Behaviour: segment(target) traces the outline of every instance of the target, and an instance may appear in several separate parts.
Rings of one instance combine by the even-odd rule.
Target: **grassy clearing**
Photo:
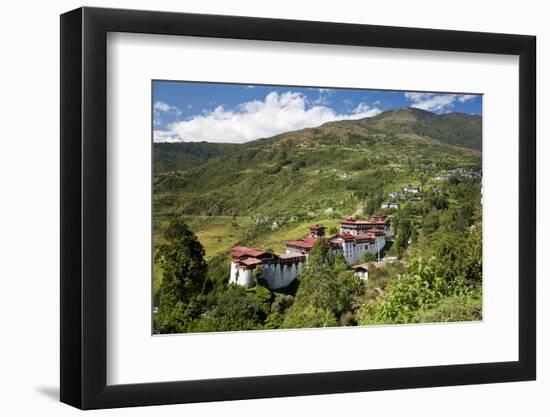
[[[246,229],[253,227],[254,223],[252,218],[244,216],[240,217],[224,216],[189,216],[184,219],[194,232],[205,249],[205,257],[207,261],[220,254],[229,254],[230,248],[239,243]],[[308,233],[307,226],[316,223],[323,224],[327,229],[327,233],[330,228],[339,225],[339,219],[322,219],[324,220],[312,221],[294,222],[286,224],[270,233],[259,236],[253,246],[269,249],[279,253],[284,253],[285,247],[282,242],[289,240],[294,240],[306,237]],[[154,230],[153,243],[155,248],[164,243],[162,236],[163,231],[169,222],[160,220]],[[153,267],[153,294],[158,294],[162,281],[162,268],[154,262]]]
[[[240,217],[222,216],[190,216],[184,218],[194,232],[205,249],[205,257],[207,261],[221,253],[228,253],[230,248],[240,242],[245,230],[253,226],[254,222],[252,218],[245,216]],[[300,239],[306,237],[308,233],[307,226],[317,223],[323,224],[327,229],[327,233],[330,228],[339,226],[340,219],[320,219],[315,221],[311,220],[289,223],[257,238],[254,242],[255,246],[271,249],[278,253],[285,251],[284,241]],[[155,248],[164,243],[162,232],[169,222],[164,220],[155,230],[153,241]],[[155,280],[157,275],[161,276],[161,272],[155,272]]]
[[[205,249],[205,257],[207,261],[220,253],[225,252],[239,241],[242,230],[253,224],[253,220],[249,217],[215,216],[188,216],[183,219],[185,220],[196,235]],[[164,243],[162,236],[163,231],[169,221],[162,221],[154,231],[153,243],[155,248]]]
[[[195,232],[199,240],[205,249],[206,255],[206,261],[221,253],[226,252],[240,240],[240,231],[253,223],[251,217],[235,217],[235,218],[219,216],[213,216],[202,221],[198,224],[191,226]]]

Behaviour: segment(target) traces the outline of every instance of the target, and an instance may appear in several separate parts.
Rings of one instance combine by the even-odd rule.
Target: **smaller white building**
[[[399,209],[399,203],[395,202],[384,202],[381,204],[381,208],[384,209]]]
[[[352,266],[352,270],[353,268],[355,272],[355,275],[361,279],[366,282],[368,281],[369,271],[369,263],[362,263],[364,264],[360,264]]]
[[[408,187],[404,187],[403,190],[406,193],[417,194],[421,192],[421,187],[417,187],[407,186]]]

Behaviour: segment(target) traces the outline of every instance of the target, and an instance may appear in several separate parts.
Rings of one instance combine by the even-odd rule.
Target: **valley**
[[[361,219],[382,211],[390,220],[392,237],[383,253],[399,262],[371,273],[368,283],[353,290],[347,295],[350,305],[341,311],[330,310],[330,326],[335,319],[342,325],[389,323],[420,319],[421,314],[436,314],[430,308],[448,308],[435,302],[419,308],[413,317],[378,312],[375,301],[380,294],[395,294],[398,290],[385,290],[398,284],[394,280],[417,266],[418,259],[434,257],[452,282],[452,271],[472,267],[460,264],[453,254],[471,244],[473,226],[481,224],[481,194],[480,185],[481,161],[481,117],[457,113],[440,115],[413,108],[404,108],[381,113],[371,118],[327,123],[323,125],[239,144],[200,142],[154,144],[153,213],[155,255],[158,248],[170,244],[163,236],[174,221],[185,223],[202,245],[207,266],[207,288],[201,309],[209,311],[209,296],[218,302],[226,296],[248,297],[229,284],[229,251],[236,246],[260,248],[276,253],[284,253],[284,241],[303,239],[307,234],[307,226],[321,223],[330,235],[338,232],[341,220],[350,217]],[[276,305],[291,296],[289,303],[311,296],[299,295],[306,290],[308,280],[304,278],[299,286],[262,295],[270,300],[261,325],[269,328],[314,326],[310,320],[279,314]],[[204,319],[194,320],[185,325],[185,331],[220,331],[230,329],[257,328],[255,324],[231,324],[215,314],[221,307],[212,305],[212,313],[218,321]],[[474,286],[468,302],[473,304],[472,310],[458,314],[454,306],[448,319],[437,317],[441,321],[477,317],[481,299],[481,287]],[[154,304],[161,303],[163,270],[159,262],[154,261]],[[333,270],[334,282],[352,286],[354,272]],[[245,291],[251,297],[257,297],[264,287],[256,286]],[[454,295],[442,290],[447,304],[455,302]],[[411,195],[402,190],[417,187],[421,193]],[[305,314],[309,305],[299,314]]]

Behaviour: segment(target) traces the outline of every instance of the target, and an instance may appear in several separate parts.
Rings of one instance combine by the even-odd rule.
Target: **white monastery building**
[[[248,287],[255,285],[255,271],[261,272],[261,276],[271,289],[276,289],[286,287],[300,274],[307,263],[309,253],[317,241],[325,237],[325,226],[317,224],[308,227],[310,232],[308,237],[298,240],[285,242],[286,253],[278,255],[261,249],[236,246],[230,251],[231,259],[230,278],[229,283],[239,284]],[[389,222],[385,214],[377,213],[368,220],[347,219],[341,222],[340,233],[326,236],[327,240],[335,253],[343,255],[349,266],[363,259],[366,252],[376,255],[384,248],[386,241],[386,234],[389,230]]]
[[[299,253],[286,253],[281,255],[277,255],[270,252],[258,249],[237,246],[231,249],[231,261],[230,282],[248,287],[255,285],[254,271],[258,268],[260,269],[262,278],[266,280],[269,287],[273,289],[282,288],[288,286],[302,271],[306,261],[306,256]]]

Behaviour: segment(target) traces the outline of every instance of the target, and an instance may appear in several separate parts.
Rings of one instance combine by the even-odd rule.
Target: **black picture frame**
[[[536,137],[536,38],[532,36],[287,20],[259,18],[95,8],[84,7],[61,15],[61,355],[61,401],[82,409],[89,409],[337,393],[534,380],[536,376]],[[519,361],[505,362],[265,376],[107,386],[107,283],[106,269],[107,221],[107,147],[106,138],[107,116],[106,40],[108,32],[121,32],[277,41],[514,55],[519,56],[519,214],[522,226],[519,230]]]

